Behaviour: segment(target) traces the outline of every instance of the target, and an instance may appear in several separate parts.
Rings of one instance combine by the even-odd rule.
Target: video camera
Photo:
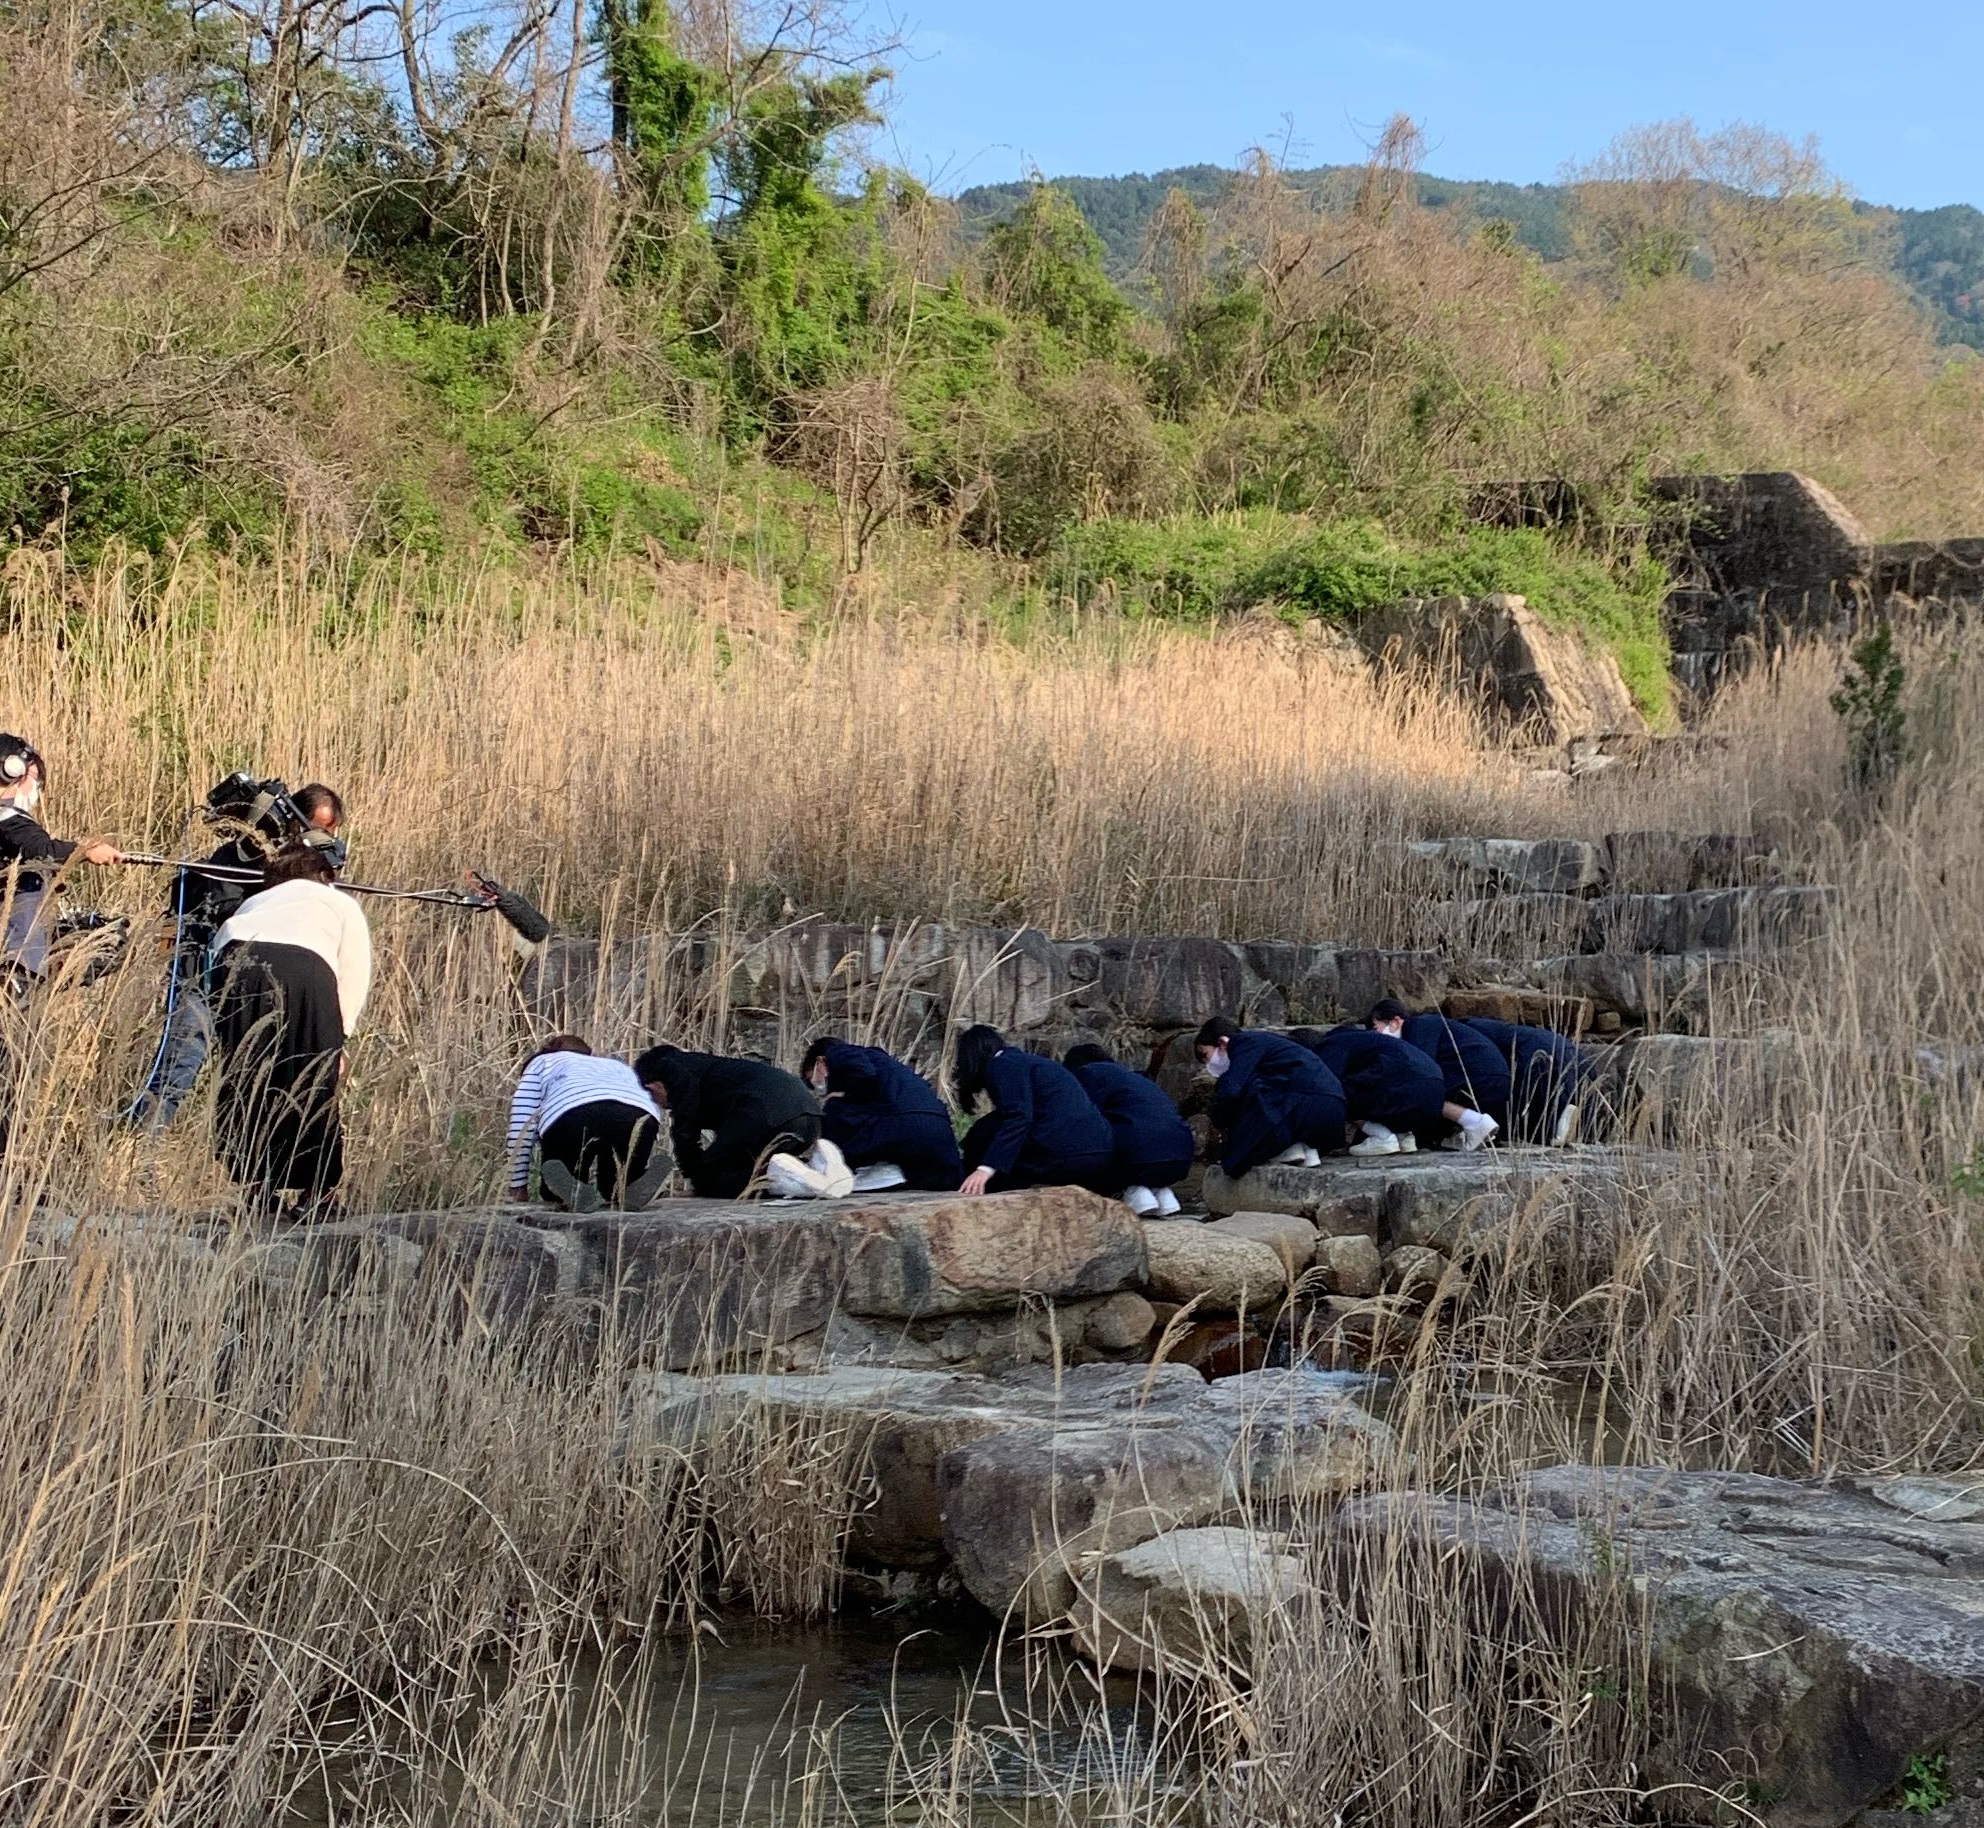
[[[326,852],[334,870],[343,870],[347,848],[341,840],[311,824],[296,805],[287,784],[278,779],[258,777],[246,771],[237,771],[216,784],[207,795],[199,816],[209,825],[233,829],[267,855],[297,845]]]

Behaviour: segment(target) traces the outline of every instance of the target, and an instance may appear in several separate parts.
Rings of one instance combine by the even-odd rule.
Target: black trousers
[[[230,946],[218,962],[220,985],[213,1016],[222,1062],[217,1086],[216,1139],[221,1158],[236,1182],[267,1198],[286,1190],[319,1200],[339,1187],[345,1167],[339,1100],[340,1065],[345,1041],[336,980],[330,966],[314,952],[295,946],[250,941]]]
[[[579,1181],[592,1183],[610,1203],[620,1201],[626,1183],[639,1178],[650,1166],[658,1134],[658,1123],[648,1112],[616,1100],[602,1100],[579,1106],[557,1118],[541,1135],[539,1145],[542,1159],[560,1161]]]
[[[1121,1184],[1113,1185],[1113,1153],[1071,1155],[1052,1159],[1033,1156],[1024,1151],[1010,1170],[995,1172],[990,1190],[1003,1192],[1041,1187],[1072,1185],[1107,1194],[1121,1192]],[[995,1111],[977,1119],[960,1142],[962,1162],[969,1172],[979,1168],[1000,1127],[1001,1115]]]
[[[762,1171],[763,1164],[773,1153],[788,1153],[804,1158],[821,1140],[820,1117],[812,1112],[779,1119],[771,1118],[759,1107],[744,1105],[727,1115],[714,1130],[711,1142],[692,1151],[680,1146],[683,1140],[678,1134],[678,1155],[697,1196],[724,1200],[738,1198]]]

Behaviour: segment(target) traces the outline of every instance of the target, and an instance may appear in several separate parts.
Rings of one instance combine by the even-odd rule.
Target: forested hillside
[[[1889,233],[1894,269],[1931,317],[1943,339],[1984,350],[1984,210],[1965,202],[1931,210],[1892,209],[1860,201],[1854,208]],[[1166,196],[1177,190],[1202,209],[1215,208],[1234,182],[1235,173],[1217,166],[1196,165],[1113,177],[1056,177],[1045,180],[1073,197],[1102,241],[1109,270],[1123,284],[1135,286],[1148,236]],[[1549,262],[1563,261],[1575,253],[1577,201],[1571,186],[1446,179],[1421,172],[1417,179],[1417,201],[1425,210],[1451,212],[1477,226],[1506,224],[1518,243]],[[1344,210],[1357,191],[1361,168],[1340,166],[1286,171],[1286,181],[1327,209]],[[967,233],[978,232],[1011,212],[1030,186],[1017,182],[970,187],[956,201]]]
[[[127,0],[87,15],[30,5],[0,15],[0,526],[87,565],[114,547],[358,558],[630,554],[745,568],[811,610],[896,566],[896,600],[966,601],[1021,622],[1036,604],[1106,597],[1129,612],[1203,616],[1263,602],[1324,615],[1413,590],[1517,589],[1618,645],[1644,694],[1658,693],[1660,573],[1641,484],[1663,470],[1803,467],[1840,491],[1882,534],[1984,529],[1984,365],[1949,347],[1897,274],[1894,222],[1852,203],[1811,150],[1748,127],[1705,136],[1684,122],[1630,132],[1564,187],[1454,186],[1423,176],[1412,123],[1394,121],[1367,167],[1308,175],[1254,165],[941,198],[872,158],[893,46],[861,40],[831,3],[506,1],[462,34],[436,0],[248,0],[221,13],[180,0]],[[1471,525],[1480,483],[1536,475],[1575,478],[1593,514],[1573,538]],[[1974,223],[1941,211],[1899,258],[1947,317],[1973,308]]]

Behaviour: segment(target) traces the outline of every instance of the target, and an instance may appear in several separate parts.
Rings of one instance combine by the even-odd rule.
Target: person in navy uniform
[[[1193,1134],[1173,1102],[1149,1077],[1117,1062],[1099,1045],[1087,1043],[1070,1048],[1063,1061],[1108,1123],[1114,1139],[1114,1168],[1124,1201],[1140,1216],[1170,1216],[1181,1208],[1172,1186],[1189,1174],[1195,1151]]]
[[[996,1028],[975,1024],[959,1038],[952,1077],[959,1102],[968,1113],[984,1095],[995,1108],[973,1125],[961,1144],[966,1174],[959,1191],[972,1195],[1030,1187],[1074,1184],[1099,1192],[1110,1192],[1116,1143],[1109,1125],[1072,1073],[1059,1062],[1010,1046]]]
[[[956,1190],[966,1173],[947,1107],[930,1083],[889,1052],[827,1036],[812,1041],[802,1061],[801,1075],[822,1103],[821,1135],[838,1147],[855,1177],[855,1190],[865,1192],[894,1187],[939,1191]]]
[[[1216,1086],[1210,1114],[1223,1139],[1222,1170],[1235,1180],[1252,1168],[1272,1162],[1317,1166],[1323,1154],[1341,1151],[1346,1144],[1347,1109],[1344,1088],[1327,1066],[1312,1052],[1281,1034],[1243,1028],[1232,1018],[1221,1016],[1206,1021],[1195,1038],[1195,1052]]]

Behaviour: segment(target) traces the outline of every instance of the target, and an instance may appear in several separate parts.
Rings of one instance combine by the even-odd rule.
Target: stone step
[[[1552,837],[1534,839],[1461,837],[1407,842],[1409,855],[1447,881],[1457,879],[1497,891],[1586,895],[1601,893],[1675,893],[1722,887],[1773,886],[1783,879],[1776,847],[1764,838],[1721,834],[1695,835],[1666,831],[1617,832],[1595,839]]]
[[[1853,1490],[1738,1473],[1564,1466],[1528,1473],[1503,1492],[1475,1499],[1406,1491],[1349,1500],[1331,1522],[1344,1580],[1416,1550],[1471,1571],[1491,1609],[1513,1605],[1574,1655],[1589,1656],[1594,1626],[1624,1631],[1651,1663],[1649,1687],[1664,1711],[1640,1781],[1723,1792],[1735,1773],[1770,1823],[1792,1828],[1836,1828],[1899,1784],[1913,1759],[1984,1722],[1984,1533],[1977,1481],[1879,1480]]]
[[[670,1369],[725,1359],[758,1362],[765,1352],[831,1354],[830,1326],[856,1321],[868,1352],[892,1339],[927,1348],[942,1362],[942,1336],[991,1317],[1010,1334],[1015,1311],[1028,1306],[1095,1303],[1143,1283],[1148,1270],[1142,1225],[1121,1203],[1069,1186],[968,1197],[933,1193],[891,1193],[831,1201],[745,1203],[696,1199],[665,1200],[643,1214],[527,1212],[528,1224],[577,1240],[593,1264],[596,1285],[644,1352]]]
[[[1524,1224],[1611,1220],[1635,1197],[1664,1198],[1681,1185],[1688,1158],[1660,1149],[1592,1145],[1559,1149],[1504,1147],[1463,1154],[1434,1151],[1379,1158],[1328,1158],[1318,1167],[1264,1165],[1233,1181],[1215,1165],[1205,1176],[1204,1201],[1210,1213],[1267,1212],[1296,1215],[1314,1224],[1320,1238],[1362,1236],[1389,1250],[1408,1245],[1430,1247],[1448,1255],[1503,1233],[1520,1218]]]
[[[1532,892],[1430,905],[1421,917],[1423,935],[1449,954],[1504,953],[1512,943],[1536,944],[1561,954],[1691,955],[1789,947],[1821,936],[1838,901],[1837,889],[1823,885],[1767,888],[1728,888],[1668,894],[1607,895],[1594,898]]]
[[[1257,1371],[1209,1385],[1189,1367],[1140,1365],[1049,1368],[978,1378],[908,1370],[837,1370],[811,1377],[650,1375],[629,1392],[627,1443],[663,1442],[687,1449],[754,1409],[842,1430],[865,1454],[874,1497],[856,1519],[852,1549],[883,1566],[917,1568],[948,1561],[969,1593],[997,1616],[1013,1612],[1038,1624],[1060,1620],[1076,1602],[1075,1572],[1088,1558],[1126,1550],[1170,1530],[1218,1524],[1279,1505],[1330,1501],[1366,1483],[1396,1448],[1391,1431],[1358,1404],[1370,1380],[1300,1371]]]

